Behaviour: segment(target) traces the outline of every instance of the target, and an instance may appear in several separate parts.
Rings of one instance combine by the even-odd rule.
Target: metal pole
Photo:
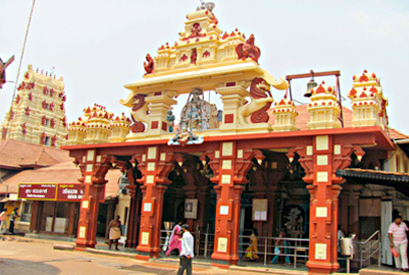
[[[209,229],[209,225],[207,225],[207,227],[205,235],[205,242],[204,253],[204,257],[207,258],[207,254],[208,242],[208,236],[209,232],[208,234]]]
[[[197,226],[197,230],[196,241],[197,239],[196,244],[197,242],[196,251],[196,255],[199,256],[200,254],[200,231],[199,226]]]
[[[363,250],[361,246],[360,257],[360,269],[362,269],[363,265]]]
[[[338,93],[338,97],[340,106],[340,111],[341,123],[342,129],[344,126],[344,120],[343,113],[342,100],[340,90],[339,75],[336,75],[336,81]]]
[[[289,86],[288,90],[289,88],[289,95],[291,102],[292,100],[292,95],[291,84],[291,80],[288,80]]]
[[[298,267],[297,266],[297,241],[295,241],[294,244],[295,244],[294,251],[294,268]]]
[[[266,266],[267,260],[267,236],[265,239],[265,244],[264,259],[264,266]]]
[[[382,249],[381,244],[381,235],[379,231],[378,236],[378,266],[381,266],[381,251],[382,253],[381,247]]]

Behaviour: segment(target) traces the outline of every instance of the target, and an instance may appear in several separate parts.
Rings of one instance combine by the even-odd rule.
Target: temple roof
[[[12,139],[8,139],[0,142],[0,167],[6,169],[21,170],[25,168],[35,168],[49,166],[63,162],[67,161],[72,160],[69,156],[69,152],[68,151],[52,147],[20,141]]]
[[[52,166],[35,170],[26,170],[21,172],[0,184],[0,194],[9,193],[17,193],[18,189],[18,184],[23,183],[56,183],[79,184],[78,179],[81,178],[81,174],[80,169],[76,167],[71,161],[67,161]],[[107,171],[105,178],[108,182],[105,186],[105,198],[108,199],[116,197],[119,191],[118,182],[121,175],[121,171],[117,169]]]

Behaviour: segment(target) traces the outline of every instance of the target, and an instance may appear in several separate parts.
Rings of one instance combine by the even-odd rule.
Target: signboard
[[[198,200],[196,199],[186,199],[185,202],[185,209],[184,218],[187,219],[197,219],[197,212]]]
[[[253,206],[252,210],[253,214],[252,220],[255,221],[267,221],[268,199],[253,199]]]
[[[64,184],[50,183],[46,184],[30,183],[20,183],[18,190],[18,199],[35,200],[65,201],[81,201],[84,191],[80,184]]]
[[[56,198],[56,194],[57,188],[56,184],[19,184],[18,197],[20,199],[46,200],[55,200]]]
[[[58,184],[56,199],[58,201],[71,201],[76,200],[74,201],[79,201],[82,199],[83,193],[83,189],[82,189],[80,184]]]

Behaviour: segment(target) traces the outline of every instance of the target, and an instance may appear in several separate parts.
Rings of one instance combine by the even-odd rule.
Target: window
[[[49,146],[50,146],[51,142],[51,141],[50,137],[47,137],[46,135],[44,145]]]
[[[32,204],[28,202],[25,202],[23,205],[21,213],[21,216],[20,221],[25,222],[30,222],[31,218],[31,208]]]
[[[49,126],[50,124],[50,120],[49,119],[45,119],[44,124],[44,126]]]

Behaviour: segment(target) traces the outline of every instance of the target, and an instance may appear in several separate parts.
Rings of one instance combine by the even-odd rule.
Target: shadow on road
[[[169,275],[176,274],[176,268],[170,269],[171,268],[164,270],[166,269],[162,269],[146,267],[138,265],[132,265],[134,266],[123,267],[119,268],[121,269],[133,271],[143,272],[156,274],[163,275]]]
[[[42,275],[47,274],[51,275],[55,275],[60,274],[61,270],[53,266],[39,262],[27,261],[17,260],[5,258],[0,258],[0,266],[1,274],[19,274]]]

